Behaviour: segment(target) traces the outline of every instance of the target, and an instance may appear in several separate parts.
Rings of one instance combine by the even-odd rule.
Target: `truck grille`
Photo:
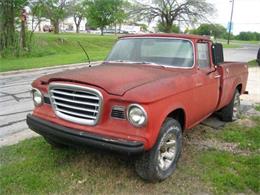
[[[96,125],[99,119],[102,106],[102,94],[98,90],[91,88],[76,85],[66,84],[54,83],[49,84],[49,93],[52,106],[57,116],[66,120],[77,123],[81,124],[90,125]]]

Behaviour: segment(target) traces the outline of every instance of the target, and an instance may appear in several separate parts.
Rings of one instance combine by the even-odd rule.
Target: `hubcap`
[[[233,114],[233,120],[235,120],[239,119],[241,111],[240,110],[240,98],[238,93],[237,92],[234,99]]]
[[[168,169],[174,160],[175,159],[176,151],[176,137],[174,133],[170,133],[165,136],[164,137],[161,142],[159,150],[158,159],[160,169],[164,170]]]

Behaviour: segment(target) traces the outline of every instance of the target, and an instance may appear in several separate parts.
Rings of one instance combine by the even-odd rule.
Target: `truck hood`
[[[70,82],[81,83],[95,86],[101,88],[110,94],[115,95],[119,95],[121,96],[128,91],[132,89],[148,83],[153,82],[157,80],[169,77],[173,77],[174,75],[179,74],[177,72],[168,70],[163,67],[159,66],[144,65],[136,64],[119,64],[102,64],[98,66],[81,68],[72,70],[68,70],[63,72],[56,73],[41,77],[39,80],[44,84],[48,84],[54,81],[65,81]]]

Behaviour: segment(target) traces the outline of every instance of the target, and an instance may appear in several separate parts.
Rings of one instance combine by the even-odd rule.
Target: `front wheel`
[[[182,143],[182,129],[180,123],[176,120],[171,118],[167,118],[163,124],[160,131],[157,141],[153,148],[149,151],[145,153],[136,160],[135,165],[136,171],[139,176],[144,179],[150,181],[161,181],[167,178],[173,173],[176,168],[177,162],[179,158],[181,153]]]

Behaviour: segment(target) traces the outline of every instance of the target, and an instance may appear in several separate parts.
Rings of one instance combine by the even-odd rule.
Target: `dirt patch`
[[[221,129],[216,130],[216,129],[206,126],[202,125],[198,125],[198,126],[190,130],[193,132],[187,132],[184,136],[184,145],[195,147],[196,147],[197,150],[216,150],[228,152],[235,154],[246,155],[246,156],[251,154],[252,152],[249,150],[241,150],[238,143],[234,143],[226,142],[216,139],[216,134],[218,134]],[[257,126],[255,122],[247,118],[243,119],[240,119],[240,120],[236,122],[246,127],[252,127]]]
[[[207,139],[209,140],[200,140],[199,142],[192,140],[194,141],[189,143],[189,144],[194,145],[200,150],[216,150],[228,152],[235,154],[244,155],[250,155],[251,153],[251,151],[247,150],[243,150],[239,149],[239,144],[234,143],[220,142],[222,141]]]
[[[252,120],[248,118],[244,118],[244,119],[237,120],[236,123],[239,125],[250,128],[255,127],[257,125],[256,122],[255,122]]]

